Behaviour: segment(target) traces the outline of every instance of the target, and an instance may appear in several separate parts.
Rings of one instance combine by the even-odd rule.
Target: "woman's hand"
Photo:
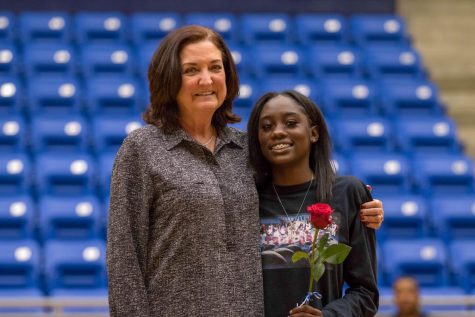
[[[369,228],[375,229],[379,229],[384,219],[384,214],[383,205],[381,201],[377,199],[372,200],[361,205],[360,216],[362,222]]]
[[[301,305],[289,311],[289,316],[296,317],[323,317],[323,315],[321,311],[315,308],[308,305]]]

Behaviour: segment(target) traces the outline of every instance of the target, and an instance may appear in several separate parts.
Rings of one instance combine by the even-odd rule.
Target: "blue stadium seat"
[[[39,289],[39,279],[40,257],[40,250],[36,241],[28,239],[21,239],[23,240],[3,241],[0,244],[0,290],[4,291],[13,290],[11,291],[20,290],[26,292]]]
[[[61,240],[74,240],[95,239],[100,237],[101,221],[101,212],[98,200],[93,196],[63,197],[47,196],[40,197],[39,206],[39,226],[41,239],[45,241],[50,239]]]
[[[360,78],[362,77],[361,57],[359,51],[347,45],[317,45],[308,47],[306,72],[318,80],[333,78],[341,78],[345,79]]]
[[[333,139],[340,149],[340,151],[350,154],[356,152],[375,152],[384,153],[391,152],[394,148],[392,140],[392,131],[389,121],[381,117],[369,117],[359,119],[347,118],[340,119],[335,121],[335,136]]]
[[[29,192],[29,187],[31,184],[31,164],[25,153],[20,153],[16,154],[6,153],[0,156],[0,196],[6,196],[14,194],[24,194]]]
[[[382,110],[389,116],[402,116],[406,117],[413,116],[439,116],[443,113],[441,104],[439,103],[438,96],[438,90],[432,83],[422,80],[404,80],[402,81],[386,81],[382,83],[380,91]]]
[[[82,103],[82,88],[75,78],[66,76],[60,78],[56,77],[52,78],[32,78],[29,80],[28,95],[28,105],[30,113],[35,114],[49,114],[60,115],[77,114],[81,112]]]
[[[19,69],[19,65],[20,61],[19,54],[17,48],[13,44],[9,43],[4,43],[0,42],[0,76],[11,75],[17,75]]]
[[[4,115],[7,114],[18,114],[22,109],[22,103],[23,91],[21,83],[18,77],[11,76],[2,76],[0,79],[0,114]]]
[[[249,13],[241,15],[240,21],[241,31],[240,33],[242,40],[248,45],[253,45],[264,42],[270,42],[283,44],[291,42],[291,30],[292,28],[291,21],[288,15],[280,13]]]
[[[334,153],[332,160],[332,163],[336,172],[337,172],[337,175],[347,175],[351,174],[349,165],[348,161],[345,157],[345,156],[339,153]]]
[[[295,33],[299,42],[304,45],[309,45],[317,43],[322,44],[322,43],[343,44],[347,41],[347,24],[345,19],[342,15],[336,14],[326,14],[302,13],[295,16]]]
[[[432,153],[461,153],[461,146],[458,141],[455,123],[450,119],[446,117],[420,117],[416,118],[401,118],[395,121],[395,125],[396,137],[398,145],[403,152],[409,155],[415,154]]]
[[[475,240],[475,195],[471,194],[455,194],[451,195],[437,195],[431,199],[431,219],[436,231],[436,234],[448,242],[457,239],[468,239]]]
[[[12,195],[5,197],[0,197],[0,240],[13,239],[17,240],[22,239],[29,239],[33,238],[33,231],[35,223],[34,205],[32,199],[29,195]]]
[[[100,170],[99,181],[101,192],[101,197],[104,199],[109,197],[110,193],[110,184],[112,173],[113,165],[115,160],[116,152],[104,152],[99,155],[98,164]],[[107,201],[108,203],[108,198]]]
[[[399,47],[378,47],[368,48],[365,53],[365,63],[368,74],[370,77],[376,80],[392,78],[411,79],[424,79],[426,75],[420,55],[412,48],[404,46]]]
[[[91,115],[100,115],[104,114],[122,116],[127,114],[134,115],[140,112],[145,107],[139,106],[141,94],[141,90],[134,78],[127,76],[118,76],[116,77],[103,77],[91,78],[86,82],[87,92],[86,96],[87,104],[87,109]]]
[[[17,153],[26,150],[27,138],[27,127],[25,121],[23,117],[19,115],[2,115],[0,118],[0,153],[4,152]]]
[[[45,255],[44,270],[47,291],[52,295],[61,295],[61,291],[84,291],[88,290],[92,293],[107,286],[105,262],[105,243],[101,240],[65,241],[55,241],[51,240],[46,242],[44,251]]]
[[[31,128],[34,133],[32,136],[32,147],[35,152],[38,153],[45,151],[53,151],[67,153],[77,152],[78,153],[87,151],[88,147],[88,140],[90,129],[85,119],[80,115],[63,115],[58,117],[54,117],[50,115],[41,115],[32,118]]]
[[[411,185],[409,177],[410,173],[410,167],[406,157],[399,154],[386,154],[364,153],[360,153],[354,155],[350,161],[352,173],[361,179],[367,184],[372,185],[375,196],[382,194],[400,194],[409,193],[411,189]]]
[[[95,161],[87,154],[63,154],[59,155],[55,153],[42,153],[37,156],[36,162],[37,186],[40,195],[48,194],[66,196],[70,196],[90,194],[95,190],[94,185]]]
[[[241,122],[230,125],[235,128],[239,129],[243,131],[247,131],[247,125],[248,121],[252,108],[246,107],[233,107],[233,113],[237,115],[242,118]]]
[[[15,29],[16,22],[15,17],[12,12],[4,11],[0,11],[0,41],[3,42],[13,42],[14,39],[16,34],[15,33],[14,29]]]
[[[260,96],[262,92],[262,89],[260,83],[248,77],[240,77],[240,84],[239,95],[234,101],[233,106],[233,111],[235,112],[237,108],[245,108],[252,109],[254,104]]]
[[[199,13],[190,13],[185,15],[184,24],[189,25],[201,25],[212,29],[218,32],[223,38],[227,43],[238,43],[238,36],[239,28],[236,17],[231,13],[207,13],[201,12]]]
[[[136,72],[143,78],[147,81],[147,87],[148,85],[148,68],[152,59],[153,55],[159,44],[157,43],[148,43],[150,44],[146,44],[139,46],[137,46],[136,49],[137,50],[136,55],[138,59],[135,64],[136,68]]]
[[[75,14],[75,30],[76,41],[81,45],[88,43],[124,43],[126,40],[126,34],[128,26],[126,24],[127,20],[123,13],[115,12],[83,12]]]
[[[322,109],[327,116],[354,117],[366,117],[369,115],[376,115],[378,110],[376,101],[377,93],[376,89],[373,84],[367,81],[358,79],[352,79],[342,80],[328,80],[323,82],[321,86],[322,96]]]
[[[133,13],[130,17],[130,28],[131,38],[135,45],[140,46],[147,44],[152,44],[157,46],[161,39],[165,37],[169,32],[174,30],[182,25],[182,20],[179,14],[172,12],[162,12],[158,13]]]
[[[228,46],[231,53],[238,72],[240,77],[246,76],[254,76],[254,70],[252,66],[252,56],[251,49],[243,45],[238,45],[231,42]]]
[[[302,50],[300,50],[298,46],[281,44],[260,44],[262,45],[255,46],[252,51],[252,60],[254,72],[255,72],[257,77],[264,79],[271,77],[286,77],[288,78],[303,77],[303,66],[305,62],[305,55]]]
[[[117,44],[110,44],[106,45],[102,44],[90,44],[81,46],[81,68],[82,72],[85,77],[93,77],[103,75],[133,75],[135,58],[127,45]]]
[[[458,285],[464,289],[468,293],[475,289],[475,254],[473,251],[473,247],[475,244],[475,240],[467,240],[465,241],[453,241],[450,245],[450,266],[453,273],[456,281]]]
[[[25,72],[28,78],[33,78],[39,75],[55,75],[59,77],[66,76],[64,75],[72,76],[76,74],[76,53],[72,46],[68,44],[50,44],[41,43],[37,44],[26,44],[24,50],[23,63]]]
[[[298,78],[272,78],[263,81],[263,91],[266,92],[270,91],[279,92],[286,90],[293,90],[297,91],[306,96],[316,103],[319,103],[320,97],[320,93],[318,88],[314,81],[308,79],[304,77]]]
[[[417,279],[421,287],[436,287],[448,285],[448,273],[446,267],[447,256],[445,248],[442,242],[437,239],[419,239],[417,240],[389,240],[383,246],[383,273],[388,284],[391,285],[398,276],[405,275],[410,275]]]
[[[22,12],[19,17],[20,34],[20,38],[23,43],[44,42],[68,43],[71,39],[71,33],[72,23],[69,14],[62,12],[57,12],[50,11],[46,12]]]
[[[97,154],[104,153],[116,153],[120,146],[121,146],[124,139],[130,132],[144,125],[142,121],[138,119],[134,119],[130,116],[117,118],[111,118],[107,116],[97,116],[93,118],[92,126],[94,132],[93,137],[93,146]]]
[[[394,15],[374,14],[356,14],[351,17],[349,23],[349,28],[352,34],[353,41],[360,47],[365,47],[369,45],[396,45],[407,44],[409,40],[406,34],[406,27],[404,21],[399,17]]]
[[[454,194],[460,194],[464,193],[475,194],[474,170],[473,163],[469,158],[461,154],[440,154],[438,155],[421,155],[415,158],[413,162],[413,167],[414,177],[418,190],[425,195]]]
[[[427,237],[429,232],[428,219],[427,221],[428,208],[426,199],[422,196],[409,194],[397,195],[379,195],[376,197],[384,203],[384,225],[377,232],[379,239],[414,239]]]

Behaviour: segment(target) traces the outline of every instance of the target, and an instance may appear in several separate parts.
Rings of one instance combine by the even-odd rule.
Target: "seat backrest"
[[[249,13],[241,15],[240,19],[241,33],[242,40],[248,45],[254,45],[260,43],[279,43],[283,44],[291,42],[291,37],[292,21],[288,15],[281,13],[270,13],[266,14]]]
[[[76,41],[81,45],[87,43],[125,43],[128,29],[127,20],[123,13],[115,12],[81,12],[76,14],[74,29]]]
[[[33,116],[40,115],[67,116],[73,114],[79,115],[83,109],[82,108],[82,87],[75,77],[64,76],[60,78],[54,77],[33,78],[29,80],[28,90],[27,94],[28,98],[27,106],[29,111]]]
[[[19,14],[19,19],[20,29],[19,27],[20,38],[23,43],[45,42],[68,43],[71,39],[71,34],[72,24],[71,17],[65,12],[58,12],[51,11],[47,12],[24,12]]]
[[[0,153],[17,153],[26,150],[27,138],[27,126],[23,117],[19,115],[6,115],[0,117]]]
[[[25,239],[29,239],[33,238],[33,231],[35,223],[34,205],[31,195],[15,195],[4,197],[0,197],[0,239],[5,240],[16,239],[14,240]]]
[[[169,32],[174,30],[182,25],[182,19],[180,15],[174,12],[147,13],[143,12],[144,13],[132,13],[130,17],[130,31],[131,39],[136,46],[149,44],[157,46],[161,39],[163,39]]]
[[[299,42],[304,45],[319,43],[332,44],[342,44],[348,41],[347,28],[347,20],[341,15],[335,14],[300,13],[295,16],[295,34]]]
[[[223,38],[227,43],[238,43],[239,38],[238,37],[239,28],[238,21],[235,15],[231,13],[209,13],[202,12],[198,13],[190,13],[184,16],[184,25],[201,25],[212,29],[218,32]]]
[[[20,194],[29,193],[30,189],[32,174],[30,161],[25,153],[16,153],[18,154],[5,153],[0,156],[0,196],[6,196],[14,194]]]
[[[24,288],[35,288],[39,287],[40,250],[36,241],[26,239],[24,240],[1,241],[0,246],[0,290]]]

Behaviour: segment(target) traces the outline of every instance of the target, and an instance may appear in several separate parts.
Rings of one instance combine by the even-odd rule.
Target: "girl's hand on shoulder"
[[[384,219],[384,214],[383,205],[381,201],[377,199],[372,200],[361,205],[360,216],[361,220],[368,228],[375,229],[379,229],[381,226]]]
[[[315,308],[308,305],[302,305],[292,309],[289,313],[289,317],[323,317],[323,315],[321,311]]]

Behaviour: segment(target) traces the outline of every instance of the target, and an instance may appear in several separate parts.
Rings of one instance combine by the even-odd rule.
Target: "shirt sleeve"
[[[343,263],[344,280],[348,286],[344,296],[337,300],[331,302],[323,308],[322,312],[324,317],[343,316],[365,317],[373,316],[377,313],[379,302],[379,294],[376,279],[376,244],[375,231],[366,227],[360,220],[359,215],[360,207],[362,203],[372,200],[371,194],[363,183],[355,178],[350,178],[350,182],[347,189],[347,197],[342,197],[339,199],[348,199],[348,205],[351,210],[348,211],[349,233],[350,245],[352,248],[348,256]]]
[[[153,194],[152,176],[148,172],[144,155],[141,155],[137,145],[132,139],[126,138],[117,155],[112,172],[111,185],[108,228],[107,233],[107,259],[110,317],[127,316],[150,316],[150,310],[146,288],[145,273],[147,250],[147,244],[149,232],[149,210],[152,204]]]

